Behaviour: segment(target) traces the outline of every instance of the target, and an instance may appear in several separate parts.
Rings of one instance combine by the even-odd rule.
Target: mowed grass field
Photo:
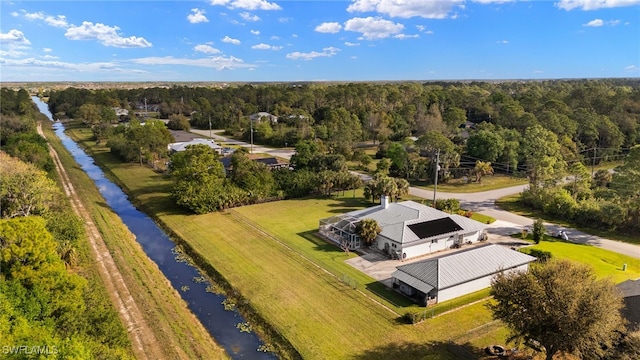
[[[134,164],[122,164],[103,148],[87,141],[90,132],[78,129],[73,132],[90,149],[97,163],[108,168],[108,172],[123,186],[137,204],[156,217],[166,226],[187,242],[237,289],[259,314],[287,339],[305,359],[388,359],[397,355],[409,359],[455,359],[444,344],[449,340],[466,334],[470,330],[492,322],[491,314],[485,307],[486,300],[434,318],[417,325],[409,325],[401,322],[400,317],[405,311],[416,310],[416,306],[344,263],[348,256],[336,247],[316,238],[313,234],[317,229],[319,219],[352,209],[371,205],[357,194],[354,200],[352,192],[346,192],[345,197],[291,200],[238,208],[227,212],[202,215],[190,215],[172,206],[168,193],[171,182],[151,169]],[[358,288],[354,289],[332,274],[346,273],[358,282]],[[245,217],[260,227],[268,227],[269,236],[244,221]],[[486,341],[503,342],[502,332],[491,332],[497,334]],[[374,294],[383,290],[390,293],[383,298]]]
[[[315,236],[320,219],[372,205],[363,199],[360,192],[348,192],[336,196],[289,200],[235,208],[225,212],[202,215],[187,214],[174,206],[168,195],[171,183],[165,176],[135,164],[122,164],[101,147],[93,148],[96,162],[109,168],[111,173],[133,198],[135,202],[183,239],[224,277],[251,305],[260,315],[288,340],[304,359],[456,359],[446,345],[449,339],[479,354],[482,348],[490,344],[504,343],[508,331],[499,323],[495,323],[485,305],[488,300],[483,300],[414,325],[405,324],[399,319],[403,313],[421,309],[344,262],[355,254],[348,254]],[[572,249],[552,251],[557,258],[573,256],[586,258],[590,247],[574,245]],[[484,298],[489,292],[481,293],[456,301],[460,304]],[[358,283],[356,290],[340,280],[345,276]],[[630,268],[637,266],[629,262],[625,275],[633,278]],[[620,259],[607,258],[602,262],[616,264]],[[602,255],[594,254],[593,262]],[[543,242],[541,246],[554,244]]]
[[[619,283],[631,279],[640,279],[640,259],[634,258],[596,247],[588,245],[572,243],[558,240],[549,236],[545,236],[545,240],[536,245],[526,248],[524,252],[528,249],[536,249],[551,252],[553,258],[560,259],[567,259],[576,262],[586,264],[592,267],[596,276],[600,278],[608,278],[615,283]],[[623,272],[623,264],[627,264],[627,268]]]

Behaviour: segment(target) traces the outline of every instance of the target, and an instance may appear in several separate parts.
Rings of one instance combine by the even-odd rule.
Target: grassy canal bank
[[[85,207],[98,227],[126,285],[131,289],[135,289],[132,294],[138,306],[142,311],[147,323],[152,325],[152,330],[161,347],[160,352],[170,359],[192,359],[196,358],[217,359],[225,359],[229,357],[220,346],[214,342],[206,330],[188,308],[186,304],[172,287],[155,263],[149,259],[133,236],[115,213],[105,205],[105,201],[92,181],[78,166],[51,129],[45,128],[45,133],[50,143],[55,149]],[[86,243],[80,251],[83,257],[95,267],[97,263],[93,260]],[[108,297],[100,287],[96,287],[96,291],[101,290],[101,296]],[[95,273],[92,277],[100,281]],[[89,269],[94,273],[98,271]]]

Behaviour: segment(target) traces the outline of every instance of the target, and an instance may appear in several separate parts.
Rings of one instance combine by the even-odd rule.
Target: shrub
[[[542,220],[543,219],[538,219],[534,222],[533,227],[533,231],[532,233],[534,242],[537,244],[541,241],[546,231],[544,224]]]
[[[552,256],[551,252],[537,249],[529,249],[528,254],[537,258],[539,262],[546,262],[552,258]]]

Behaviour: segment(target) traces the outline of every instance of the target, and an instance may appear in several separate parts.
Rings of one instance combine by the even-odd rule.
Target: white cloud
[[[258,44],[251,47],[252,49],[263,50],[281,50],[282,48],[282,46],[273,46],[268,44],[262,43]]]
[[[226,36],[222,39],[221,40],[222,42],[229,43],[234,45],[238,45],[242,42],[238,39],[232,38],[228,36]]]
[[[589,23],[583,24],[583,26],[594,27],[599,27],[604,25],[604,21],[601,19],[594,19],[594,20],[587,22]]]
[[[29,40],[25,36],[22,32],[16,29],[12,29],[5,33],[0,33],[0,43],[5,44],[22,46],[31,44]]]
[[[81,26],[72,26],[68,28],[65,34],[66,37],[71,40],[98,40],[105,46],[109,46],[121,48],[131,48],[150,47],[153,45],[142,37],[133,36],[125,38],[117,34],[119,27],[115,26],[113,27],[99,23],[94,24],[90,22],[84,21]]]
[[[588,11],[589,10],[595,10],[603,8],[611,8],[631,6],[640,5],[640,0],[561,0],[555,3],[555,6],[568,11],[578,8],[579,9]]]
[[[404,29],[404,25],[387,20],[382,19],[378,17],[369,17],[365,18],[353,18],[346,21],[343,28],[347,31],[361,32],[362,36],[362,39],[371,40],[387,38],[399,33]]]
[[[342,24],[341,26],[338,22],[324,22],[316,27],[315,30],[316,32],[325,33],[335,33],[339,32],[342,28]]]
[[[607,26],[616,26],[620,24],[620,20],[614,20],[604,21],[601,19],[595,19],[585,24],[583,24],[583,26],[588,27],[601,27],[606,25]]]
[[[43,50],[42,48],[43,52],[48,52],[46,53],[51,52],[52,52],[52,49],[50,48],[43,48]]]
[[[227,57],[223,56],[212,57],[197,59],[175,58],[171,56],[165,57],[153,57],[139,58],[131,60],[133,63],[145,65],[179,65],[210,68],[214,68],[218,70],[253,67],[254,65],[245,64],[241,59],[231,56]]]
[[[207,54],[217,54],[221,52],[220,50],[212,47],[212,46],[204,44],[199,44],[194,47],[194,50],[200,52]]]
[[[311,60],[318,57],[331,57],[335,56],[340,49],[333,47],[327,47],[322,50],[322,52],[318,52],[314,51],[308,53],[296,52],[290,53],[286,55],[286,58],[294,60]]]
[[[260,17],[256,15],[253,15],[247,12],[241,12],[240,15],[244,20],[249,21],[255,22],[260,20]]]
[[[394,38],[401,39],[418,38],[419,38],[419,35],[417,34],[409,35],[402,33],[400,34],[394,35]]]
[[[265,0],[211,0],[211,5],[218,5],[225,6],[231,9],[237,8],[249,10],[281,10],[281,8],[278,4],[269,2]]]
[[[416,28],[421,32],[425,30],[427,28],[423,25],[416,25]]]
[[[43,12],[37,12],[35,13],[24,13],[24,17],[29,20],[44,20],[45,16]]]
[[[59,57],[58,56],[48,55],[48,54],[41,57],[44,59],[52,60],[59,59]]]
[[[418,17],[433,19],[440,19],[447,18],[455,6],[464,2],[464,0],[442,0],[436,1],[414,0],[406,0],[402,1],[394,0],[354,0],[347,8],[347,12],[376,12],[393,17],[407,18]]]
[[[274,35],[270,37],[270,40],[278,40],[280,39],[279,36]]]
[[[298,35],[294,33],[295,34],[290,35],[294,38],[298,38]]]
[[[26,54],[25,52],[14,49],[11,49],[7,50],[0,50],[0,56],[1,58],[10,57],[16,58],[25,56]]]
[[[636,65],[629,65],[624,68],[625,71],[630,72],[640,72],[640,67]]]
[[[196,8],[192,8],[191,11],[192,13],[188,15],[187,16],[188,21],[193,24],[207,22],[209,22],[208,18],[203,14],[205,14],[205,10]]]
[[[507,44],[510,42],[507,40],[498,40],[500,41],[496,41],[496,43],[501,44]]]
[[[70,63],[58,61],[39,60],[34,58],[28,58],[24,59],[14,60],[4,59],[0,59],[0,65],[11,67],[23,67],[27,66],[32,67],[39,67],[61,69],[83,72],[109,71],[110,72],[116,71],[127,72],[133,72],[132,70],[120,68],[116,63],[103,62],[89,63]]]
[[[354,46],[358,46],[361,44],[359,43],[345,42],[344,45],[347,46],[351,47]]]
[[[260,31],[258,30],[250,30],[251,34],[255,35],[259,35],[260,33]]]
[[[46,16],[44,20],[46,24],[55,27],[63,28],[67,28],[69,25],[67,21],[65,16],[61,15],[53,16],[48,15],[50,16]]]
[[[15,11],[13,11],[12,13],[11,11],[11,16],[16,17],[20,16],[19,15],[19,13]]]

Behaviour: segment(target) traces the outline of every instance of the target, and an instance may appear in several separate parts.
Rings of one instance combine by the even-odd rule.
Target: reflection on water
[[[246,322],[238,313],[231,311],[226,311],[222,303],[226,297],[205,291],[210,284],[205,281],[193,281],[201,276],[197,269],[183,261],[178,261],[173,251],[175,245],[163,231],[147,216],[134,207],[120,188],[105,178],[104,173],[82,149],[64,133],[64,127],[62,123],[55,123],[53,128],[65,147],[73,156],[75,160],[94,182],[109,206],[119,215],[123,222],[135,236],[147,255],[158,265],[160,269],[216,341],[223,346],[233,359],[275,359],[274,355],[257,350],[263,344],[254,332],[242,332],[236,326]],[[34,101],[40,110],[51,119],[51,115],[46,106],[39,98],[33,97]]]

